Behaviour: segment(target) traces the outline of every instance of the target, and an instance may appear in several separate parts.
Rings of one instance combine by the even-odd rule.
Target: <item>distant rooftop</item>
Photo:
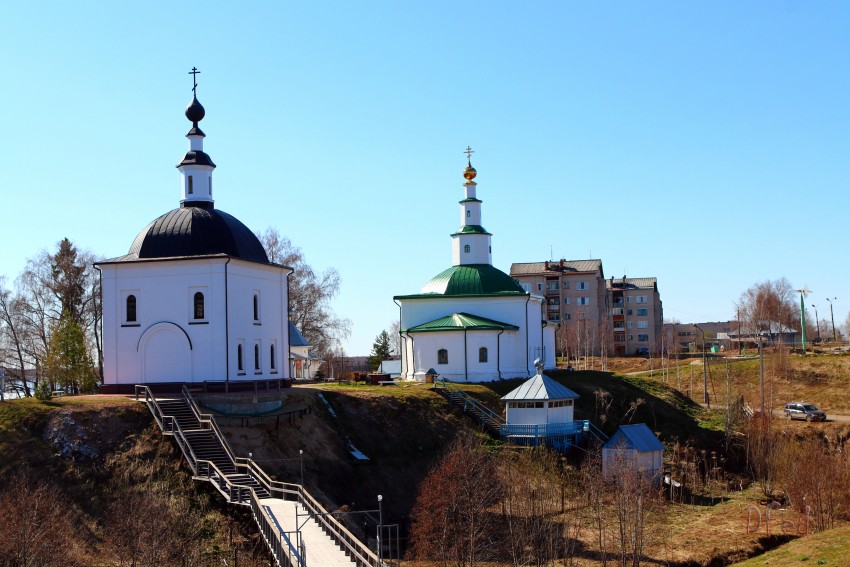
[[[550,261],[526,263],[512,263],[510,270],[510,276],[546,274],[556,275],[554,274],[577,272],[598,272],[604,277],[602,269],[602,261],[599,259],[577,260],[566,260],[562,259],[557,261]]]
[[[606,280],[606,289],[657,289],[657,278],[653,277],[633,278],[628,278],[624,277],[620,278],[613,278],[613,277]]]

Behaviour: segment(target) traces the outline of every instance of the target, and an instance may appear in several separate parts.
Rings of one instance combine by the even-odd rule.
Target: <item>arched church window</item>
[[[137,322],[137,301],[135,295],[128,295],[126,299],[126,322]]]
[[[243,358],[243,347],[240,343],[237,347],[237,367],[239,371],[243,371],[244,369]]]
[[[439,349],[437,352],[437,363],[440,364],[448,364],[448,353],[446,349]]]
[[[479,363],[484,363],[488,362],[488,349],[485,347],[481,347],[479,350]]]
[[[260,320],[259,319],[259,299],[258,295],[255,294],[253,297],[253,318],[255,322]]]
[[[205,314],[204,297],[203,293],[199,292],[196,292],[193,297],[194,305],[194,319],[204,319]]]
[[[469,253],[470,251],[470,244],[469,246],[468,244],[464,246],[464,251],[465,253]]]
[[[191,176],[187,176],[187,194],[193,194],[193,177],[190,175]]]
[[[255,343],[254,348],[254,367],[256,371],[260,371],[260,358],[259,345]]]
[[[270,368],[273,372],[276,368],[275,363],[275,347],[273,343],[271,346],[270,344]]]

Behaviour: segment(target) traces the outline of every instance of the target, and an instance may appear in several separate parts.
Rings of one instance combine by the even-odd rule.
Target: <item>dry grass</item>
[[[781,409],[788,401],[801,400],[816,404],[828,414],[850,415],[850,356],[822,354],[804,356],[796,354],[774,352],[769,350],[765,356],[765,393],[766,405],[772,409]],[[757,408],[760,404],[759,373],[759,362],[757,358],[738,359],[721,357],[709,360],[709,388],[713,403],[724,405],[726,401],[726,384],[728,379],[733,397],[743,395],[747,404]],[[679,374],[682,378],[682,391],[687,394],[692,381],[694,397],[701,398],[702,380],[702,365],[700,360],[694,363],[679,367]],[[647,380],[664,381],[662,370],[640,375]],[[673,387],[678,386],[675,366],[667,372],[668,384]]]
[[[846,525],[807,537],[798,539],[762,555],[740,563],[734,564],[743,567],[784,566],[790,567],[797,566],[811,566],[842,567],[847,565],[850,557],[850,525]]]

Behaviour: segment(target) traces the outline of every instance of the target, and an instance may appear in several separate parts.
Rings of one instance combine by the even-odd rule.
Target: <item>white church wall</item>
[[[440,296],[433,298],[414,298],[402,300],[401,329],[407,329],[459,311],[520,327],[518,331],[503,332],[499,341],[501,379],[529,377],[533,372],[533,361],[540,354],[546,332],[541,326],[542,299],[534,296],[500,297],[487,296],[475,297]],[[403,348],[406,352],[403,374],[405,379],[419,379],[431,366],[451,380],[466,376],[471,368],[473,374],[479,374],[474,381],[496,379],[487,376],[500,376],[490,368],[478,370],[477,348],[473,351],[467,343],[467,352],[470,364],[463,368],[462,332],[453,332],[461,336],[461,344],[455,344],[458,339],[446,339],[449,350],[460,353],[453,358],[461,364],[449,363],[445,373],[435,365],[438,348],[448,348],[435,345],[432,337],[423,341],[423,337],[438,333],[415,333],[412,340],[406,340]],[[551,347],[545,349],[547,361],[551,358],[551,366],[554,366],[554,333],[552,333]],[[532,329],[531,333],[527,335],[525,329]],[[471,336],[477,333],[466,333]]]
[[[102,265],[104,302],[104,318],[105,382],[117,384],[141,383],[160,374],[165,382],[164,372],[169,366],[186,370],[176,347],[170,347],[158,363],[155,373],[148,364],[149,376],[143,375],[145,354],[144,348],[157,343],[153,336],[160,332],[155,326],[162,323],[169,323],[186,335],[190,344],[191,374],[182,380],[195,381],[200,376],[216,375],[216,368],[224,369],[224,293],[223,260],[207,260],[140,262]],[[192,301],[195,289],[204,293],[205,319],[198,321],[193,319]],[[136,298],[136,322],[126,322],[126,297],[132,293]]]
[[[228,356],[226,340],[230,339],[230,379],[288,378],[288,323],[285,317],[288,304],[285,269],[233,259],[228,263],[226,258],[200,258],[190,260],[137,262],[102,264],[104,311],[104,375],[106,384],[128,384],[165,381],[218,381],[228,379]],[[241,377],[236,370],[236,343],[243,338],[248,348],[244,354],[246,372]],[[164,337],[178,330],[186,336],[189,352],[172,341],[164,348]],[[136,322],[126,322],[126,296],[132,293],[136,298]],[[204,293],[204,318],[194,318],[194,296],[196,292]],[[260,295],[260,325],[253,325],[253,293],[256,289]],[[255,374],[253,366],[253,344],[260,344],[261,371]],[[275,344],[275,374],[271,370],[270,347]],[[147,354],[146,348],[156,350],[159,354],[156,360]],[[230,320],[229,338],[225,325]],[[225,264],[229,283],[225,284]],[[185,354],[191,362],[186,365]],[[225,288],[230,300],[225,299]]]
[[[287,269],[233,259],[228,266],[228,290],[230,337],[230,379],[266,379],[289,378],[288,298],[286,281]],[[243,369],[238,368],[237,348],[240,342],[243,346]],[[255,294],[259,297],[258,319],[254,320],[254,308],[253,303]],[[259,368],[255,368],[254,345],[259,347]],[[275,352],[274,369],[271,363],[271,348],[273,344]]]
[[[492,264],[492,259],[490,241],[490,237],[486,235],[468,235],[454,236],[452,244],[452,265],[488,264]],[[468,252],[465,246],[469,246]]]
[[[497,331],[467,331],[465,343],[463,330],[449,332],[431,332],[414,334],[414,368],[412,374],[419,380],[424,379],[425,372],[433,367],[442,378],[456,382],[478,382],[495,380],[500,378],[500,366],[497,360],[500,346],[497,342],[502,342],[510,332],[504,332],[500,339]],[[441,349],[447,349],[448,364],[440,364],[437,353]],[[487,348],[487,362],[479,362],[480,348]],[[507,378],[502,371],[501,378]],[[408,379],[414,379],[413,375],[409,375]],[[504,348],[501,353],[504,358]]]

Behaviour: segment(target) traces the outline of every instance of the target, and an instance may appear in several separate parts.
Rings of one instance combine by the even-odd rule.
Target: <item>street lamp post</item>
[[[300,483],[303,490],[304,484],[304,475],[303,458],[303,454],[304,452],[302,448],[300,451],[299,449],[300,471]]]
[[[380,561],[381,563],[383,558],[382,553],[381,533],[382,529],[382,501],[383,497],[379,494],[377,498],[379,507],[379,523],[377,531],[377,543],[379,563]]]
[[[835,297],[831,298],[833,299],[827,298],[826,299],[830,304],[830,310],[832,326],[833,342],[837,342],[835,327],[834,323],[833,306],[833,301],[838,299]]]

